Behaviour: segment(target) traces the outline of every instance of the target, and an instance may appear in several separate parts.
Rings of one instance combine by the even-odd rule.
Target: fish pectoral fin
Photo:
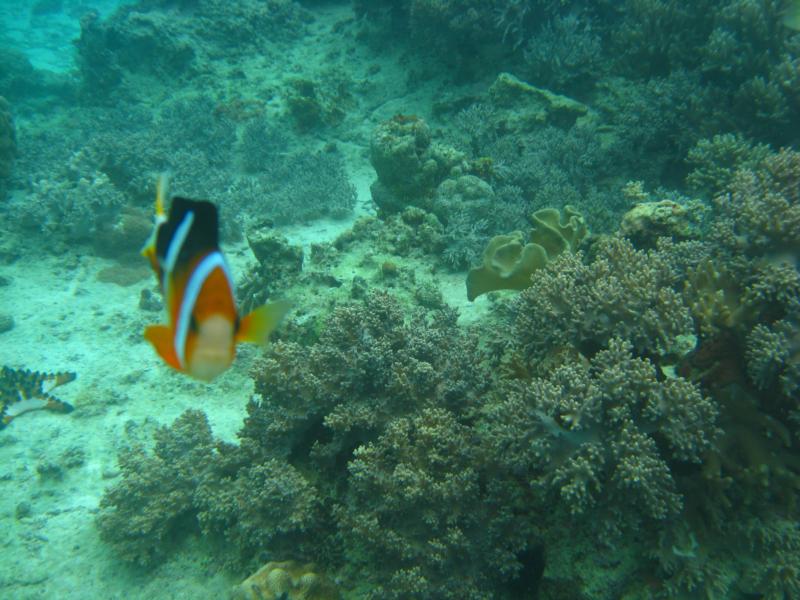
[[[291,306],[289,302],[285,301],[279,301],[261,306],[242,318],[239,329],[236,335],[236,341],[263,345],[266,343],[270,335],[277,327],[288,312]]]
[[[145,339],[150,342],[156,351],[166,363],[177,370],[181,370],[180,363],[174,349],[173,335],[171,329],[165,325],[151,325],[146,327],[144,335]]]

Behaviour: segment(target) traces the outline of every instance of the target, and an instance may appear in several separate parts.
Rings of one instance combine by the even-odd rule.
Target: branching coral
[[[756,387],[762,390],[773,390],[777,383],[781,391],[787,398],[796,396],[800,389],[800,298],[793,303],[793,309],[787,317],[770,325],[758,324],[752,329],[747,338],[746,355],[748,372]]]
[[[789,259],[796,261],[800,252],[800,153],[785,149],[763,160],[757,169],[743,168],[736,173],[727,192],[717,197],[715,202],[721,215],[714,227],[714,234],[719,243],[735,254],[744,250],[749,256],[773,256],[789,253]]]
[[[141,447],[124,450],[118,457],[123,479],[107,490],[101,502],[97,523],[102,539],[111,545],[123,559],[150,567],[162,559],[173,545],[189,534],[202,533],[232,545],[225,554],[224,562],[234,565],[268,549],[298,556],[312,555],[314,551],[297,543],[299,534],[318,525],[318,499],[312,486],[291,466],[276,460],[250,464],[239,448],[214,440],[205,413],[189,409],[171,425],[159,428],[155,434],[155,445],[151,454]],[[317,550],[325,545],[317,543]]]
[[[742,168],[755,169],[770,153],[769,147],[763,144],[755,144],[738,134],[719,134],[710,139],[702,139],[688,152],[687,161],[695,167],[687,177],[687,185],[695,191],[714,196],[726,190],[730,185],[737,170]]]
[[[429,408],[412,417],[393,420],[378,440],[359,448],[349,466],[351,481],[348,504],[337,511],[339,525],[353,552],[364,557],[373,572],[389,584],[373,591],[369,598],[400,598],[432,596],[443,598],[490,598],[491,581],[498,581],[518,568],[514,555],[525,546],[525,531],[513,527],[521,524],[495,503],[480,476],[480,448],[475,445],[470,431],[445,409]]]
[[[213,460],[215,444],[205,414],[199,411],[187,411],[170,427],[162,427],[155,433],[155,446],[151,455],[142,448],[133,448],[121,452],[118,458],[123,479],[108,489],[100,503],[101,511],[96,519],[101,538],[112,546],[123,559],[143,565],[153,565],[165,556],[171,544],[180,539],[180,534],[197,530],[194,496],[201,478]]]
[[[668,259],[657,251],[637,251],[625,240],[612,238],[600,243],[594,259],[586,264],[581,254],[565,253],[536,273],[529,288],[521,293],[514,309],[519,342],[528,356],[541,356],[565,346],[571,346],[590,354],[592,350],[606,345],[613,336],[631,341],[637,353],[660,357],[682,352],[681,336],[693,334],[693,327],[689,311],[675,287],[678,281]]]
[[[594,85],[604,67],[602,59],[602,47],[600,38],[592,29],[592,21],[577,16],[573,13],[566,16],[557,16],[545,24],[538,33],[529,38],[524,50],[524,56],[531,81],[560,93],[583,94]]]
[[[486,407],[486,441],[498,454],[499,464],[526,478],[547,497],[557,496],[573,514],[591,514],[600,505],[611,507],[619,514],[657,520],[676,515],[682,502],[671,473],[670,465],[680,461],[699,462],[717,434],[716,423],[718,409],[712,399],[703,396],[695,385],[681,378],[659,379],[656,367],[649,360],[633,357],[631,343],[614,338],[589,361],[570,360],[551,370],[545,378],[512,380],[501,391],[501,400]],[[618,523],[624,529],[631,523]]]
[[[294,468],[282,461],[272,459],[255,464],[243,466],[231,476],[208,476],[199,486],[194,496],[198,522],[203,533],[218,539],[225,539],[238,553],[228,557],[228,562],[233,563],[266,553],[272,556],[287,556],[304,557],[318,554],[302,544],[308,539],[304,536],[319,526],[321,500],[312,484]],[[317,551],[326,546],[321,540],[316,544]]]
[[[354,447],[375,437],[389,419],[427,406],[458,407],[463,411],[473,405],[489,381],[481,365],[474,363],[476,341],[455,328],[455,313],[445,307],[430,320],[421,314],[407,323],[397,302],[386,294],[372,293],[363,302],[337,308],[322,332],[318,343],[307,349],[291,342],[274,344],[256,375],[260,402],[251,404],[243,433],[243,443],[255,452],[276,451],[304,465],[310,454],[345,460]]]

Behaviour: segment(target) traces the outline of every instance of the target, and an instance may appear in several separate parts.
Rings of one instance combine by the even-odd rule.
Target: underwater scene
[[[800,0],[4,0],[0,10],[0,600],[800,600]]]

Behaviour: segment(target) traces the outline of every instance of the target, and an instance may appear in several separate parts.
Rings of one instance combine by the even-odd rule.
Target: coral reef
[[[472,301],[481,294],[500,289],[522,290],[530,286],[532,274],[565,251],[575,252],[588,233],[583,217],[568,205],[564,210],[564,220],[557,209],[541,209],[530,216],[533,224],[529,237],[529,242],[523,245],[522,234],[518,231],[508,235],[504,235],[493,237],[484,252],[483,266],[470,269],[466,282],[468,299]]]
[[[618,521],[605,526],[624,530],[645,519],[662,520],[678,514],[683,504],[669,466],[676,461],[700,462],[715,438],[718,409],[713,400],[702,395],[697,386],[681,378],[659,379],[657,367],[648,360],[634,357],[631,343],[612,337],[607,346],[586,362],[569,357],[560,365],[550,369],[545,379],[510,380],[498,390],[500,400],[486,407],[486,443],[497,449],[498,466],[523,475],[533,488],[547,495],[556,494],[573,515],[591,516],[603,504]]]
[[[91,12],[82,19],[78,50],[78,94],[66,129],[37,121],[42,104],[17,104],[23,80],[39,77],[23,57],[10,53],[0,83],[20,116],[14,181],[25,193],[9,195],[4,216],[21,231],[45,230],[51,245],[92,240],[97,253],[134,242],[150,209],[154,174],[170,169],[175,193],[217,201],[229,240],[244,234],[258,264],[238,287],[246,306],[290,287],[302,302],[293,321],[252,370],[255,388],[236,445],[216,441],[202,412],[190,411],[156,433],[154,448],[128,447],[120,453],[121,478],[107,490],[97,522],[103,538],[126,560],[152,565],[164,560],[185,535],[205,536],[215,563],[249,574],[271,560],[234,592],[239,598],[338,597],[340,591],[358,598],[587,599],[799,596],[798,539],[800,344],[800,180],[799,35],[781,22],[786,3],[778,0],[599,0],[353,0],[354,20],[336,3],[281,0],[140,0],[104,19]],[[293,246],[272,225],[351,216],[356,198],[350,179],[368,156],[377,177],[370,190],[378,215],[361,218],[335,240],[311,244],[310,253]],[[494,296],[459,319],[446,301],[461,279],[449,272],[477,264],[485,247],[484,264],[468,274],[468,296],[510,286],[521,293]],[[318,52],[325,66],[302,64],[319,31],[335,39]],[[58,477],[59,466],[40,462],[41,477]]]
[[[271,0],[266,4],[253,0],[247,0],[232,6],[219,0],[202,0],[190,6],[178,4],[167,13],[157,3],[142,0],[132,5],[121,7],[105,20],[94,10],[81,17],[81,34],[77,41],[78,65],[85,97],[101,101],[118,92],[132,77],[142,76],[158,80],[165,77],[187,78],[195,74],[202,64],[221,55],[233,56],[264,48],[268,42],[302,34],[304,11],[297,3],[287,0]],[[203,44],[191,43],[191,39],[203,39]],[[229,43],[236,38],[237,44]]]
[[[302,564],[291,561],[269,562],[231,591],[231,600],[339,600],[340,595],[334,584],[323,575],[319,574],[314,564]]]
[[[676,289],[679,279],[662,251],[637,251],[625,240],[611,238],[599,243],[593,261],[586,263],[581,254],[564,253],[537,272],[530,287],[521,293],[515,305],[517,339],[528,355],[542,356],[567,346],[592,355],[592,348],[605,347],[611,338],[618,337],[632,342],[636,353],[664,358],[672,354],[681,355],[687,351],[685,337],[693,334],[693,324],[689,310]]]
[[[448,146],[432,141],[430,129],[423,119],[413,115],[398,115],[378,125],[373,134],[370,144],[370,160],[379,178],[371,187],[372,197],[382,214],[398,213],[408,206],[430,208],[430,194],[455,168],[463,165],[465,158],[461,153]]]
[[[162,559],[174,545],[190,534],[204,533],[212,539],[224,540],[228,547],[232,544],[236,552],[227,554],[224,562],[231,564],[249,560],[255,552],[265,549],[302,554],[303,550],[291,541],[292,537],[315,523],[318,502],[314,491],[300,474],[290,466],[277,461],[249,465],[241,457],[237,448],[215,440],[203,411],[187,410],[169,427],[161,427],[154,433],[155,443],[152,453],[140,446],[125,449],[118,456],[122,479],[107,490],[101,501],[101,510],[96,520],[102,539],[113,547],[122,559],[145,566],[152,566]]]
[[[117,455],[123,480],[107,489],[100,503],[101,510],[96,519],[101,538],[113,547],[122,559],[142,565],[153,565],[163,559],[170,547],[189,532],[197,530],[194,496],[203,475],[214,463],[215,443],[205,414],[200,411],[187,411],[169,427],[160,427],[155,434],[155,444],[152,454],[141,447],[128,448]]]
[[[10,110],[10,105],[6,99],[0,96],[0,201],[4,200],[7,190],[12,170],[13,163],[16,156],[16,137],[14,125]]]

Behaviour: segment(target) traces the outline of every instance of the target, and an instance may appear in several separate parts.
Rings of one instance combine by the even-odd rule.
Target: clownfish
[[[228,265],[218,245],[218,214],[215,204],[173,196],[168,218],[164,210],[167,181],[165,175],[158,179],[155,207],[155,223],[153,234],[141,252],[149,261],[156,275],[168,311],[168,324],[148,325],[143,336],[169,366],[199,380],[210,381],[230,367],[235,357],[235,345],[241,341],[263,345],[288,311],[289,303],[281,301],[262,306],[241,318],[235,303],[233,281]]]

